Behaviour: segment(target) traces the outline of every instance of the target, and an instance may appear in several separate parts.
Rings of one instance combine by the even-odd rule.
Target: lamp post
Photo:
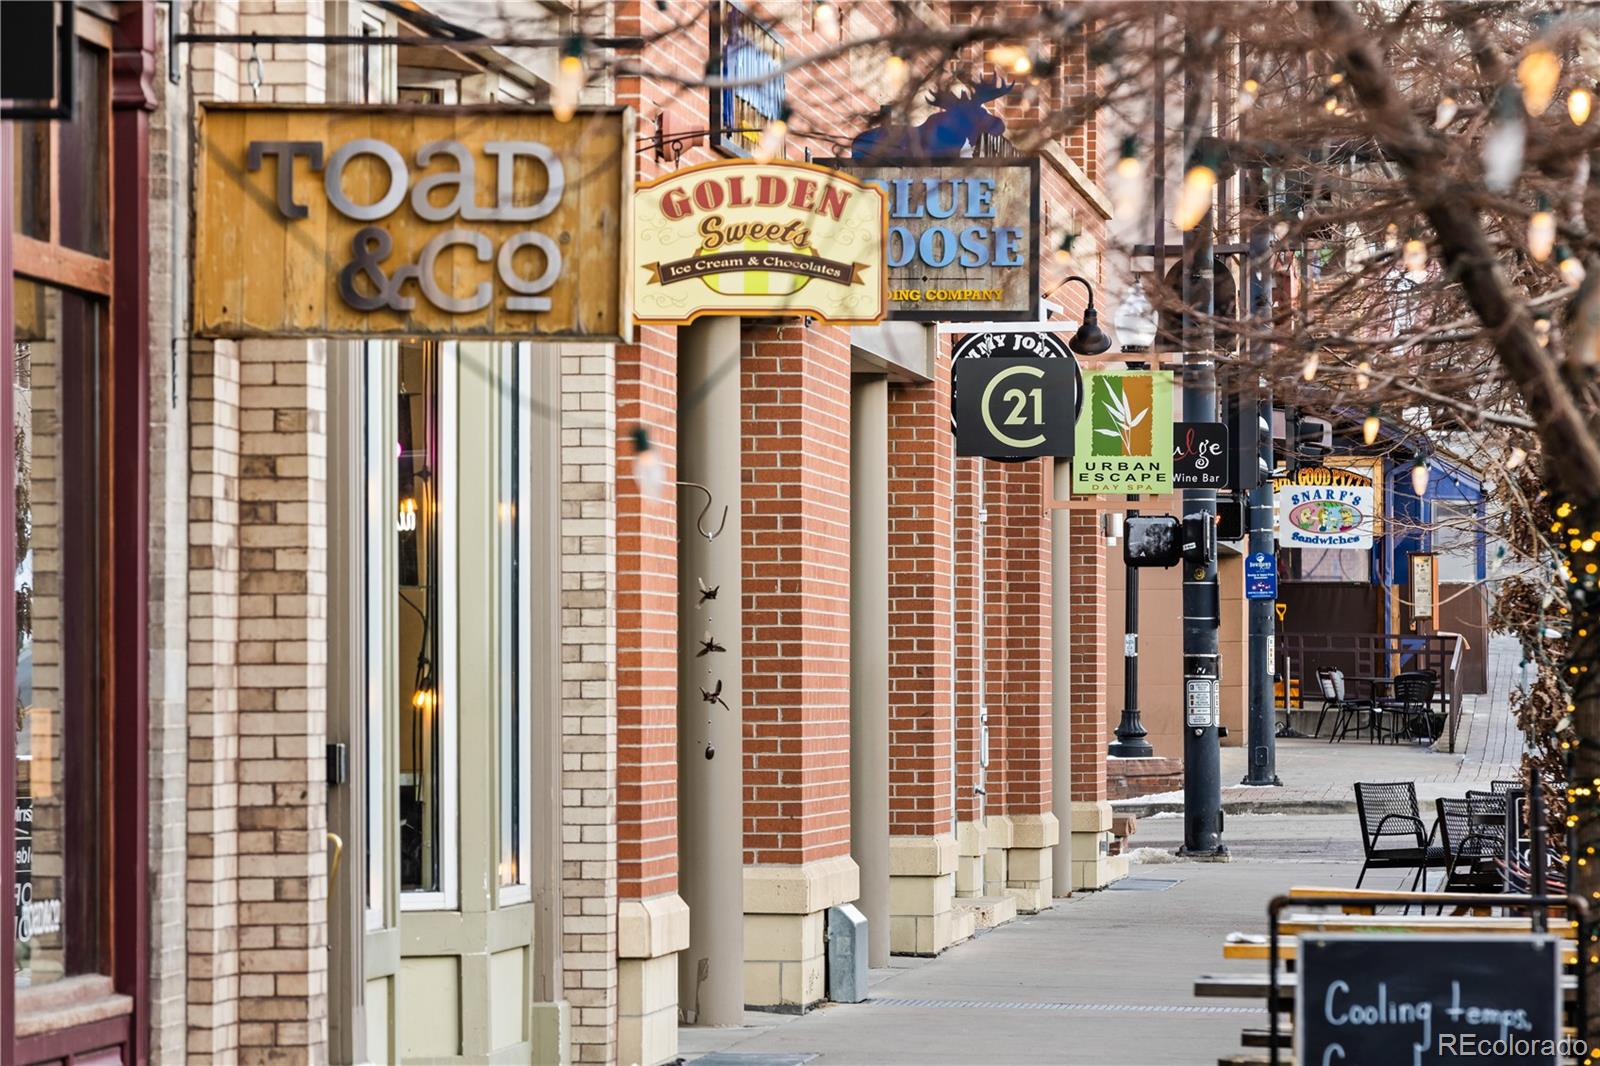
[[[1125,570],[1124,669],[1124,703],[1119,723],[1115,730],[1116,740],[1108,745],[1107,755],[1122,758],[1150,758],[1154,756],[1153,746],[1148,742],[1138,703],[1138,679],[1139,579],[1137,567],[1127,566]],[[1157,329],[1155,310],[1136,282],[1117,309],[1114,322],[1123,353],[1131,354],[1148,352],[1154,340]],[[1135,517],[1139,512],[1130,508],[1126,517]]]

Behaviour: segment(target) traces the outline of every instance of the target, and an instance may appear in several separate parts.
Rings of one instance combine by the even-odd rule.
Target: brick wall
[[[952,812],[951,723],[953,694],[952,625],[954,442],[949,430],[949,354],[942,345],[931,384],[890,386],[888,415],[889,487],[889,594],[890,833],[894,835],[948,833]]]
[[[979,610],[978,583],[983,572],[980,566],[984,529],[977,519],[981,503],[977,486],[978,459],[958,458],[954,460],[954,506],[952,566],[955,595],[953,640],[952,645],[954,682],[957,711],[955,743],[956,751],[955,809],[959,821],[974,821],[984,813],[986,799],[975,790],[985,786],[980,761],[981,728],[979,710],[984,698],[979,689],[980,655],[980,628],[985,615]]]
[[[769,326],[747,324],[742,342],[743,548],[745,862],[797,864],[849,853],[849,344],[846,330],[788,322]]]
[[[996,563],[1002,574],[1006,623],[1003,647],[1004,761],[1004,812],[1011,815],[1044,813],[1051,809],[1051,659],[1050,655],[1051,585],[1050,523],[1042,492],[1041,464],[1039,460],[1007,465],[996,481],[1002,483],[1005,500],[999,511],[998,539],[1003,545]]]
[[[561,350],[561,627],[563,708],[562,843],[563,960],[564,994],[571,1007],[572,1054],[574,1062],[610,1062],[615,1056],[617,1015],[617,825],[616,621],[612,609],[617,592],[616,556],[614,368],[610,349],[597,345],[565,345]]]

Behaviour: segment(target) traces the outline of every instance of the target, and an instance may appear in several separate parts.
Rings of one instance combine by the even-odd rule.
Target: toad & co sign
[[[203,109],[195,243],[195,332],[208,337],[291,336],[521,336],[559,339],[628,340],[630,333],[622,241],[632,189],[631,115],[623,108],[587,110],[563,125],[547,111],[523,107],[414,105],[403,108],[213,105]]]

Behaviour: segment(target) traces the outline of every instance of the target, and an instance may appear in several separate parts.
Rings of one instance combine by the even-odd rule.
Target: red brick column
[[[1098,888],[1126,874],[1126,858],[1107,855],[1104,845],[1108,842],[1112,813],[1107,794],[1107,745],[1110,738],[1106,707],[1109,633],[1107,583],[1108,559],[1103,547],[1099,511],[1074,511],[1070,516],[1071,570],[1070,668],[1071,708],[1070,766],[1071,774],[1069,845],[1071,849],[1072,889]]]
[[[952,559],[954,591],[952,655],[954,691],[957,711],[955,737],[955,804],[958,844],[957,897],[975,897],[983,894],[983,821],[988,805],[977,789],[989,789],[980,761],[982,728],[979,717],[983,696],[979,688],[979,646],[983,617],[978,604],[983,527],[977,519],[981,504],[977,484],[978,459],[958,458],[954,460],[954,510]]]
[[[787,321],[775,326],[746,326],[742,339],[744,708],[745,990],[749,1005],[803,1006],[823,998],[822,910],[859,894],[855,863],[849,858],[849,544],[850,353],[847,330]]]

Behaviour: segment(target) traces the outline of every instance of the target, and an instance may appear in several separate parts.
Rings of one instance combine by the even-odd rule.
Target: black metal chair
[[[1433,723],[1432,704],[1438,679],[1432,671],[1411,671],[1396,675],[1393,682],[1394,698],[1380,701],[1381,710],[1396,717],[1389,734],[1397,740],[1403,735],[1409,737],[1426,735],[1431,744],[1438,737]]]
[[[1335,729],[1337,729],[1339,712],[1343,702],[1340,698],[1335,687],[1332,669],[1318,668],[1315,672],[1323,701],[1313,734],[1313,738],[1319,738],[1322,726],[1329,712],[1335,712]],[[1334,739],[1330,736],[1330,742]]]
[[[1504,859],[1505,798],[1484,793],[1470,794],[1462,798],[1443,797],[1436,800],[1437,819],[1435,824],[1446,856],[1445,866],[1446,878],[1441,890],[1475,893],[1496,893],[1503,890],[1503,880],[1495,861]]]
[[[1325,672],[1327,676],[1327,682],[1324,689],[1325,699],[1330,701],[1335,713],[1334,723],[1330,731],[1330,743],[1344,740],[1353,725],[1359,738],[1362,715],[1371,715],[1374,709],[1370,701],[1349,699],[1346,692],[1343,670],[1332,669],[1319,672],[1319,682]],[[1376,729],[1375,720],[1369,720],[1369,729]],[[1318,731],[1320,732],[1321,719],[1319,715]],[[1330,704],[1325,704],[1325,711]]]
[[[1525,788],[1525,782],[1518,780],[1491,780],[1490,785],[1490,792],[1495,795],[1504,797],[1515,791]]]
[[[1393,869],[1414,870],[1413,890],[1421,883],[1428,868],[1443,866],[1448,858],[1443,846],[1433,844],[1431,831],[1425,833],[1414,782],[1355,783],[1355,794],[1363,840],[1364,862],[1355,887],[1360,888],[1366,873],[1372,869]]]

